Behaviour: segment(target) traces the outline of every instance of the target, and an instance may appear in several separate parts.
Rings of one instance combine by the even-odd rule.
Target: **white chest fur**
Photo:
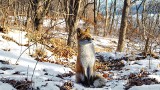
[[[80,54],[81,63],[83,67],[94,66],[95,60],[95,54],[94,47],[93,43],[89,42],[88,43],[86,42],[80,42],[80,49],[79,56]]]

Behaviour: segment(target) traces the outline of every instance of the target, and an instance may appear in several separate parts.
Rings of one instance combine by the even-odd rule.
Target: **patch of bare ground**
[[[9,64],[9,62],[8,61],[0,60],[0,63],[5,64]]]
[[[67,82],[66,82],[61,86],[57,85],[58,88],[59,86],[60,90],[72,90],[74,85],[74,83],[70,81]]]
[[[11,85],[18,90],[35,90],[31,87],[32,83],[33,82],[26,80],[28,79],[17,81],[19,80],[9,79],[3,78],[1,79],[0,80],[1,82],[10,84]]]
[[[59,75],[55,76],[63,79],[65,77],[70,77],[74,75],[74,73],[70,71],[68,72],[70,73],[57,74]]]
[[[1,67],[0,70],[6,71],[7,70],[12,70],[12,68],[6,67]]]
[[[133,86],[138,86],[147,85],[156,84],[160,84],[160,82],[159,82],[154,78],[149,78],[148,76],[150,73],[144,70],[142,70],[138,73],[131,73],[131,74],[127,76],[128,81],[126,85],[125,86],[125,90],[129,90],[129,88],[131,88]]]
[[[101,62],[97,61],[96,64],[97,71],[100,71],[98,70],[103,71],[117,70],[122,70],[122,69],[125,65],[122,60],[108,60],[110,61]]]

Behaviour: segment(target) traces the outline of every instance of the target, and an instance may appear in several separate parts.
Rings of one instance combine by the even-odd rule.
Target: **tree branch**
[[[84,7],[82,14],[83,15],[84,14],[86,9],[89,5],[94,4],[94,2],[89,2],[91,3],[87,3]]]
[[[140,10],[139,9],[145,0],[143,0],[137,8],[137,4],[136,6],[136,10]]]

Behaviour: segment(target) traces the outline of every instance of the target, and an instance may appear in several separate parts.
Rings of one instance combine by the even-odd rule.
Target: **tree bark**
[[[105,37],[107,32],[108,24],[108,0],[106,0],[106,12],[105,25],[104,32],[103,36]]]
[[[43,19],[48,11],[48,9],[50,5],[51,0],[44,0],[46,1],[42,0],[33,0],[32,2],[31,0],[32,8],[34,8],[35,12],[34,16],[35,14],[34,25],[35,30],[40,31],[42,30],[43,26]]]
[[[117,51],[122,52],[124,50],[125,42],[126,35],[127,23],[127,19],[129,11],[129,8],[131,0],[125,0],[124,3],[122,15],[121,24],[119,33],[119,37]]]
[[[97,0],[94,0],[94,34],[97,35],[98,34],[97,27]]]
[[[145,41],[144,54],[146,55],[149,50],[149,42],[150,38],[148,36],[147,39]]]
[[[113,27],[115,15],[116,13],[116,0],[114,0],[114,8],[112,20],[110,29],[109,34],[111,35]]]
[[[81,4],[81,0],[70,0],[69,3],[69,16],[67,22],[66,21],[68,28],[69,32],[67,41],[67,45],[73,47],[74,45],[75,39],[74,38],[77,26],[78,17],[80,5]]]

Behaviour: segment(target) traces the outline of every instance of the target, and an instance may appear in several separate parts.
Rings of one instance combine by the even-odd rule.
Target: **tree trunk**
[[[145,42],[144,53],[146,55],[149,49],[149,40],[150,38],[148,36]]]
[[[36,6],[35,9],[35,19],[34,24],[35,30],[40,31],[42,30],[43,22],[43,20],[41,19],[43,19],[41,15],[42,14],[43,6],[43,1],[41,0],[35,0],[35,2],[37,2],[35,6]]]
[[[114,20],[116,12],[116,0],[114,0],[114,8],[112,20],[110,29],[109,34],[111,35],[114,22]]]
[[[42,30],[43,26],[43,19],[48,11],[49,5],[50,7],[51,0],[44,0],[46,1],[42,0],[34,0],[30,3],[32,4],[32,8],[34,8],[35,12],[34,16],[35,14],[34,25],[35,30],[40,31]]]
[[[139,16],[139,10],[141,6],[143,3],[144,2],[146,1],[144,0],[143,0],[139,6],[136,5],[136,20],[137,26],[135,26],[139,28],[140,27]]]
[[[143,34],[143,38],[146,39],[147,39],[146,34],[146,29],[145,24],[147,15],[146,14],[146,0],[144,0],[143,4],[142,17],[141,19],[142,23]]]
[[[107,32],[108,24],[108,0],[106,0],[106,12],[105,25],[104,32],[103,36],[105,37]]]
[[[97,27],[97,8],[96,10],[97,4],[97,0],[94,0],[94,34],[97,35],[98,34]]]
[[[127,19],[129,11],[130,1],[131,0],[125,0],[124,3],[122,15],[121,24],[119,33],[119,37],[117,51],[122,52],[124,50],[125,42],[126,35],[127,23]]]
[[[74,45],[75,40],[74,42],[75,39],[74,38],[77,26],[78,17],[80,5],[81,4],[81,0],[70,0],[69,3],[69,16],[67,22],[66,21],[68,28],[69,32],[67,41],[67,45],[73,47]]]

